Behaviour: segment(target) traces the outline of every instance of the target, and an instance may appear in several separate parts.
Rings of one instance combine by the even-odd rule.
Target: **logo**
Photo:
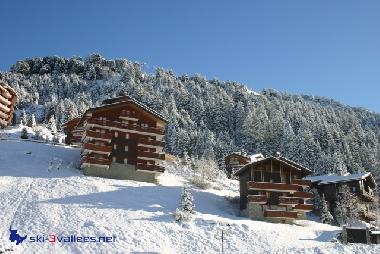
[[[9,231],[10,229],[10,233],[9,240],[12,242],[16,242],[16,245],[18,245],[26,240],[26,242],[35,243],[52,243],[50,244],[59,243],[63,244],[66,243],[111,243],[116,241],[116,236],[103,236],[83,235],[77,236],[79,235],[58,235],[54,234],[46,235],[32,235],[28,237],[27,235],[21,236],[18,232],[18,230],[14,229],[10,226]]]
[[[18,232],[18,230],[12,230],[11,225],[10,227],[10,235],[9,240],[12,242],[16,242],[16,245],[18,245],[24,241],[27,237],[27,235],[23,236],[22,236],[16,232]]]

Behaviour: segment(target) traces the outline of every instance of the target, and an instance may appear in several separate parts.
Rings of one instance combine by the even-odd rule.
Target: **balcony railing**
[[[104,166],[110,166],[111,164],[111,160],[102,158],[98,158],[85,156],[85,157],[82,158],[81,163],[82,164],[84,164],[99,165]]]
[[[249,195],[248,198],[248,202],[252,203],[261,204],[266,204],[268,199],[265,195]]]
[[[315,207],[311,204],[300,204],[296,205],[293,209],[296,211],[302,211],[309,212],[313,210],[314,208]]]
[[[7,105],[5,106],[10,106],[12,103],[10,100],[1,95],[0,96],[0,103]]]
[[[137,169],[140,170],[155,171],[160,172],[164,172],[165,170],[165,168],[161,166],[155,165],[138,164],[137,165]]]
[[[102,133],[90,130],[86,130],[85,132],[85,136],[93,139],[104,140],[110,141],[111,140],[113,136],[112,133]]]
[[[156,153],[152,152],[149,152],[137,151],[137,157],[151,158],[154,159],[165,160],[165,154]]]
[[[294,197],[279,197],[279,204],[282,205],[296,205],[300,203],[300,198]]]
[[[91,118],[87,120],[87,124],[93,124],[106,127],[113,127],[119,129],[132,130],[136,131],[141,132],[153,133],[162,135],[164,134],[164,130],[163,128],[149,127],[142,126],[138,124],[131,124],[118,122],[116,121],[102,120]]]
[[[138,140],[138,146],[145,146],[143,145],[150,146],[157,146],[162,147],[164,146],[164,142],[155,140],[150,140],[141,138],[141,139]]]
[[[294,211],[287,211],[271,210],[268,210],[264,211],[264,217],[269,218],[275,218],[292,219],[296,219],[298,217],[298,213]]]
[[[295,184],[300,185],[306,187],[310,187],[312,183],[311,180],[295,179],[293,180],[293,184]]]
[[[83,147],[84,147],[85,150],[88,150],[96,152],[111,153],[112,149],[112,146],[108,146],[104,145],[103,146],[99,145],[97,145],[90,143],[84,143]]]
[[[260,182],[253,182],[251,181],[247,183],[248,185],[248,189],[255,190],[275,191],[278,192],[294,192],[298,191],[299,187],[298,185],[282,183],[278,183]]]
[[[310,199],[314,198],[314,194],[309,192],[295,192],[294,194],[293,192],[293,197],[296,197],[304,199]]]

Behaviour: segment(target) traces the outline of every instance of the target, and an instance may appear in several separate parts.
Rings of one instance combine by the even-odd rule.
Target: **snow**
[[[252,220],[238,216],[238,208],[224,197],[238,196],[238,181],[226,180],[220,190],[201,190],[194,187],[189,188],[194,197],[195,213],[192,221],[182,224],[174,221],[174,213],[179,204],[182,186],[187,183],[186,177],[178,176],[170,172],[161,176],[161,185],[132,181],[108,179],[84,176],[77,168],[79,160],[79,149],[43,143],[14,140],[0,140],[0,250],[11,248],[17,253],[129,253],[133,252],[166,253],[220,253],[221,243],[220,236],[221,228],[226,228],[226,232],[224,245],[226,253],[379,253],[380,246],[356,244],[344,245],[331,241],[339,231],[338,227],[322,224],[312,220],[306,221],[301,220],[292,225],[271,223]],[[115,241],[110,243],[32,243],[25,241],[17,246],[8,240],[10,225],[22,235],[48,235],[52,233],[59,235],[75,235],[116,236]]]
[[[355,180],[359,180],[367,178],[367,177],[372,174],[370,173],[364,172],[366,173],[349,174],[341,176],[336,174],[331,174],[315,176],[308,177],[304,178],[310,180],[314,183],[317,182],[319,182],[319,184],[324,184],[342,182],[346,182]]]

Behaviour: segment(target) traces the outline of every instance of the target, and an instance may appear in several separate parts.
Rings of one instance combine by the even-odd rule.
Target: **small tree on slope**
[[[336,204],[334,214],[337,220],[340,225],[344,225],[351,224],[355,222],[359,219],[359,213],[360,211],[357,198],[350,190],[348,186],[344,185],[340,186],[338,190],[339,192],[338,198],[335,204]]]
[[[322,196],[321,205],[320,214],[320,218],[322,222],[322,223],[326,224],[330,224],[333,219],[333,217],[329,210],[329,205],[327,201],[325,199],[324,195]]]
[[[48,129],[50,130],[53,135],[57,133],[57,129],[56,122],[54,115],[52,115],[49,120],[48,125]]]
[[[194,199],[192,195],[187,187],[183,187],[181,197],[180,207],[176,209],[175,218],[177,222],[184,221],[186,221],[190,219],[192,214],[194,214],[194,203],[193,205]]]
[[[35,116],[36,115],[32,114],[30,119],[29,126],[30,127],[35,128],[36,127],[36,123]]]

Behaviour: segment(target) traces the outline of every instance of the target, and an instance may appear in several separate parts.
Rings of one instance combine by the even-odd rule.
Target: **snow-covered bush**
[[[187,187],[183,187],[181,197],[180,204],[179,208],[176,209],[175,215],[175,219],[177,222],[188,221],[189,221],[194,213],[194,199],[192,195]]]
[[[20,138],[23,139],[28,139],[29,138],[28,131],[26,127],[24,127],[23,129],[22,127]]]

